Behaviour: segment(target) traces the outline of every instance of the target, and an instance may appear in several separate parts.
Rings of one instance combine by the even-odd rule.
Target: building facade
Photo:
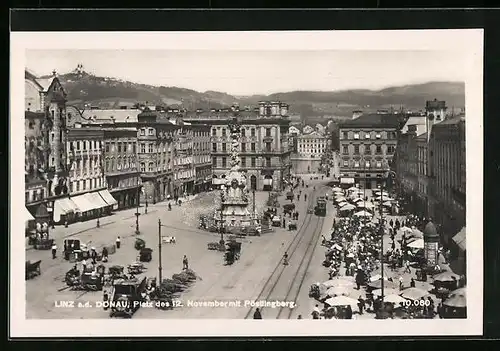
[[[292,164],[292,168],[295,174],[307,174],[319,172],[321,167],[322,160],[330,147],[330,141],[328,137],[318,132],[314,131],[312,133],[299,135],[296,139],[297,141],[297,152],[292,154],[291,158]]]
[[[164,114],[158,111],[154,111],[146,109],[138,115],[137,129],[138,159],[143,189],[142,193],[143,201],[149,201],[153,203],[159,202],[179,195],[180,183],[174,176],[176,175],[175,166],[177,166],[177,159],[176,141],[178,126]]]
[[[212,163],[210,139],[210,126],[206,125],[199,125],[195,124],[190,127],[193,131],[193,136],[194,140],[193,145],[193,159],[195,171],[195,177],[194,192],[197,193],[209,190],[212,185]]]
[[[429,146],[429,211],[430,215],[437,223],[441,224],[441,237],[444,243],[449,244],[452,237],[458,233],[466,224],[465,218],[466,212],[465,202],[466,196],[466,160],[465,137],[465,116],[457,116],[445,120],[440,123],[433,126],[431,132]]]
[[[175,154],[174,161],[174,178],[176,185],[174,189],[174,197],[183,196],[194,193],[194,188],[196,176],[196,173],[194,161],[194,131],[190,124],[185,122],[178,118],[175,122],[177,127],[174,133],[175,137],[175,145],[174,150]]]
[[[68,193],[68,167],[66,153],[66,94],[54,71],[52,77],[42,79],[38,78],[31,72],[25,69],[25,196],[26,206],[32,214],[37,212],[38,207],[42,204],[48,209],[50,216],[52,216],[53,206],[53,198],[63,196]]]
[[[230,141],[229,124],[235,117],[241,125],[240,153],[241,161],[241,167],[247,174],[248,188],[258,190],[282,190],[289,179],[291,166],[290,156],[289,135],[288,105],[280,102],[260,102],[259,107],[252,110],[248,108],[241,110],[238,106],[234,106],[230,109],[218,110],[213,109],[207,112],[199,110],[186,116],[186,120],[193,124],[204,124],[211,125],[211,146],[213,185],[217,187],[222,183],[229,169],[230,149]]]
[[[375,188],[379,185],[385,185],[387,176],[397,144],[399,126],[401,122],[401,116],[394,114],[364,114],[356,118],[339,124],[340,166],[340,180],[341,184],[357,184],[368,189]]]
[[[116,209],[119,210],[138,206],[141,185],[140,174],[137,157],[137,129],[134,127],[107,127],[102,129],[104,141],[104,172],[106,180],[107,188],[110,193],[116,201]]]

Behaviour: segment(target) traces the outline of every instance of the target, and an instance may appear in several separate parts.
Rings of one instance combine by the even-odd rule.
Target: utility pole
[[[161,230],[162,224],[160,218],[158,221],[158,243],[159,255],[158,253],[159,259],[158,267],[159,279],[159,285],[157,286],[161,287],[162,281],[162,247]]]
[[[140,191],[139,178],[139,174],[137,177],[137,199],[136,203],[137,203],[136,211],[135,216],[136,214],[136,227],[135,234],[138,235],[140,234],[139,225],[139,219],[140,213],[139,213],[140,195]]]
[[[255,189],[252,190],[253,196],[253,213],[255,219],[256,208],[255,205]]]
[[[380,218],[380,227],[379,229],[381,237],[380,241],[381,241],[380,255],[381,269],[381,296],[382,308],[384,308],[384,284],[385,286],[384,277],[384,273],[383,252],[383,248],[384,242],[383,238],[384,234],[384,228],[383,213],[382,209],[383,203],[383,196],[384,186],[382,182],[380,189],[381,189],[380,196],[379,212]]]

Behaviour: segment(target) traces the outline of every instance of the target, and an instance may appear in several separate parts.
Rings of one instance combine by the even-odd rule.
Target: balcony
[[[274,141],[274,137],[272,136],[264,136],[263,139],[264,142],[272,142]]]

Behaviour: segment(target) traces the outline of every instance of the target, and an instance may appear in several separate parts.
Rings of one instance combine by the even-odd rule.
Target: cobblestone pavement
[[[213,212],[215,192],[201,195],[182,206],[172,206],[172,211],[167,210],[168,202],[148,206],[148,214],[142,214],[140,218],[140,237],[146,241],[148,247],[153,248],[153,260],[146,264],[148,268],[145,276],[157,276],[158,218],[165,224],[162,234],[177,237],[177,244],[162,244],[162,255],[163,277],[168,277],[181,271],[183,254],[188,256],[190,266],[201,278],[178,298],[184,306],[167,312],[151,308],[144,308],[139,310],[133,318],[242,318],[247,311],[243,308],[224,309],[188,307],[189,301],[250,299],[259,291],[260,287],[283,255],[283,247],[291,240],[293,233],[281,228],[260,237],[250,237],[243,240],[241,259],[231,266],[223,266],[223,253],[207,250],[207,243],[219,240],[218,235],[197,229],[199,214]],[[102,300],[102,292],[77,292],[66,289],[63,281],[64,275],[73,265],[59,257],[52,261],[50,251],[26,250],[26,259],[31,261],[42,259],[42,275],[26,282],[26,318],[108,318],[107,312],[95,307],[95,303]],[[68,228],[57,228],[51,233],[60,248],[65,237],[73,236],[91,244],[97,248],[114,243],[117,235],[121,236],[123,247],[110,257],[109,266],[117,264],[125,266],[135,260],[137,253],[133,246],[135,238],[135,209],[122,212],[101,220],[101,228],[95,228],[88,222],[72,225]],[[87,301],[93,307],[55,308],[55,301],[70,301],[81,302],[84,306]],[[256,192],[256,207],[258,211],[264,208],[268,192]],[[300,213],[299,226],[307,207],[302,198],[298,201],[294,200]],[[283,195],[279,202],[285,203]],[[313,191],[304,187],[303,191]]]

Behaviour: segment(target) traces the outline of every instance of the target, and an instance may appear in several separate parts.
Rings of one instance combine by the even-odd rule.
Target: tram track
[[[324,218],[322,217],[317,221],[312,232],[308,231],[312,219],[315,215],[307,213],[307,210],[314,202],[318,193],[324,188],[322,186],[317,190],[313,191],[310,195],[306,212],[306,217],[301,226],[286,249],[289,262],[300,247],[302,243],[306,240],[306,250],[294,275],[291,280],[291,284],[285,295],[288,296],[293,287],[294,279],[298,276],[306,256],[307,251],[312,247],[312,252],[314,252],[315,245],[319,236],[317,232],[321,233],[321,230],[318,231],[318,227],[323,224]],[[282,277],[288,266],[284,266],[281,258],[266,281],[263,287],[254,301],[270,301],[279,283],[282,282]],[[311,254],[300,284],[299,291],[305,278],[306,273],[312,259],[312,254]],[[255,307],[250,308],[244,318],[247,319],[252,318]],[[307,239],[307,233],[312,233],[311,237]],[[278,315],[280,315],[282,308],[278,308]],[[280,299],[272,299],[275,300],[284,301],[283,297]],[[297,291],[295,298],[296,301],[299,292]]]
[[[304,219],[297,229],[296,233],[292,239],[291,243],[288,246],[286,250],[290,250],[290,248],[296,240],[300,237],[303,232],[303,228],[307,226],[311,218],[311,214],[307,214],[307,209],[313,204],[314,198],[314,193],[311,193],[309,199],[307,203],[307,207],[305,213]],[[225,277],[224,281],[233,282],[237,281],[241,274],[241,271],[236,270],[229,275]],[[209,296],[211,291],[213,291],[216,287],[220,285],[220,281],[215,281],[206,288],[203,293],[204,296]],[[273,272],[277,270],[281,266],[282,261],[280,260]],[[250,264],[249,265],[253,264],[257,257],[256,257],[246,264]],[[239,261],[235,261],[236,265]]]

